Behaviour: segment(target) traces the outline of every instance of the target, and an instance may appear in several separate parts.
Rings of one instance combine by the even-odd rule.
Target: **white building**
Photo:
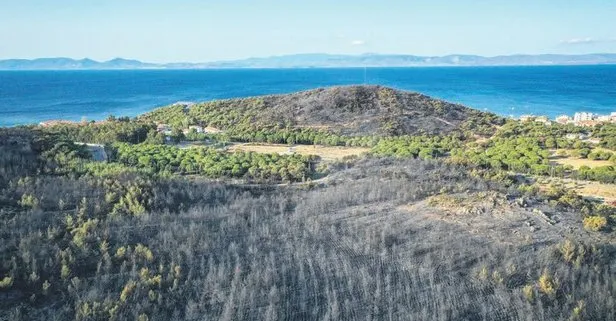
[[[609,122],[611,120],[611,116],[606,115],[602,115],[597,117],[597,120],[601,122]]]
[[[157,132],[161,133],[165,135],[172,135],[173,133],[171,126],[170,126],[166,124],[158,124],[157,127]]]
[[[535,117],[531,115],[521,115],[519,118],[519,119],[521,122],[525,122],[532,121]]]
[[[570,116],[566,115],[561,115],[556,118],[556,122],[562,124],[566,124],[572,121],[572,118]]]
[[[203,133],[204,131],[203,127],[194,125],[190,126],[189,125],[189,130],[193,130],[193,129],[198,133]]]
[[[570,140],[577,139],[581,140],[585,140],[591,137],[590,136],[590,135],[583,133],[576,134],[572,133],[570,133],[565,136],[565,137]]]
[[[196,133],[200,134],[205,132],[204,128],[200,126],[192,125],[185,129],[184,128],[183,132],[185,135],[190,133],[190,132],[194,130]]]
[[[593,120],[595,115],[593,113],[585,112],[576,112],[574,116],[574,121],[577,122],[585,121],[589,121]]]

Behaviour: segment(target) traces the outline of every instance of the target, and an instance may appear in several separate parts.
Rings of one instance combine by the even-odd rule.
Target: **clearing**
[[[577,182],[577,190],[581,195],[586,196],[594,196],[598,197],[603,198],[605,202],[616,202],[616,185],[612,184],[606,184],[595,182],[588,182]]]
[[[607,184],[598,182],[578,180],[564,178],[566,179],[556,178],[545,178],[539,181],[540,186],[548,186],[553,183],[560,184],[567,188],[572,188],[579,194],[585,197],[592,198],[599,198],[603,200],[607,203],[610,202],[616,202],[616,184]]]
[[[562,165],[571,165],[574,169],[578,169],[582,166],[587,166],[591,168],[599,167],[604,166],[611,166],[615,164],[610,161],[604,160],[600,160],[582,159],[574,157],[565,157],[563,158],[552,158],[551,163]]]
[[[557,155],[560,150],[550,150],[551,154],[550,157],[550,161],[552,164],[565,165],[571,165],[574,169],[578,169],[582,166],[587,166],[593,168],[603,166],[611,166],[615,164],[611,161],[605,160],[600,160],[584,159],[572,156],[559,156]],[[595,148],[594,151],[607,151],[607,150],[600,148]]]
[[[264,144],[247,143],[243,144],[237,144],[229,147],[229,151],[250,151],[260,153],[267,153],[290,154],[297,153],[303,155],[315,155],[320,157],[324,160],[329,161],[339,160],[348,156],[358,156],[369,151],[369,148],[357,147],[324,146],[320,145],[295,145],[291,146],[283,144]]]

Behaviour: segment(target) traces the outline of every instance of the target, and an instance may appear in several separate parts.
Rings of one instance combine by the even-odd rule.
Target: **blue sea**
[[[616,66],[491,67],[378,68],[330,69],[262,69],[222,70],[129,70],[107,71],[0,71],[0,126],[37,123],[49,119],[90,120],[101,120],[112,114],[118,116],[135,116],[152,109],[179,101],[198,101],[269,94],[281,94],[333,85],[376,84],[423,93],[438,98],[506,116],[516,117],[522,114],[547,115],[551,117],[583,111],[606,114],[616,111]]]

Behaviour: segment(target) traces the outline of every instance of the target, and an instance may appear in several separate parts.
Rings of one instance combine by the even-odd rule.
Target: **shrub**
[[[599,216],[589,216],[585,218],[584,217],[583,224],[585,229],[592,231],[599,231],[603,229],[607,226],[607,220],[605,217]]]
[[[61,267],[61,278],[65,280],[70,276],[71,272],[69,267],[64,262]]]
[[[538,283],[539,291],[545,294],[550,296],[555,294],[557,287],[557,285],[552,276],[550,276],[547,270],[544,270],[538,281]]]
[[[28,194],[24,194],[21,199],[19,203],[21,206],[29,208],[34,208],[38,207],[39,203],[38,199],[32,195]]]
[[[480,270],[479,270],[477,274],[477,278],[482,281],[486,281],[488,279],[489,275],[489,271],[486,265],[482,266]]]
[[[570,320],[581,320],[583,319],[583,315],[585,308],[585,304],[584,300],[579,300],[577,303],[576,307],[573,310],[573,312],[570,318]]]
[[[531,285],[525,285],[522,290],[524,297],[530,302],[534,301],[535,295],[534,287]]]
[[[136,245],[134,253],[136,257],[145,259],[146,261],[150,262],[154,259],[153,254],[150,249],[145,246],[141,244]]]
[[[561,254],[563,258],[566,262],[572,262],[574,259],[576,251],[576,245],[570,240],[566,240],[560,247],[559,249]]]
[[[42,285],[42,290],[44,295],[47,295],[49,290],[51,286],[51,284],[47,279]]]
[[[504,280],[499,271],[494,271],[492,275],[492,279],[495,284],[502,284]]]
[[[9,288],[13,285],[13,278],[8,276],[0,280],[0,289]]]
[[[125,285],[121,292],[120,296],[120,300],[123,302],[125,302],[131,294],[132,294],[136,287],[136,283],[135,282],[131,280]]]

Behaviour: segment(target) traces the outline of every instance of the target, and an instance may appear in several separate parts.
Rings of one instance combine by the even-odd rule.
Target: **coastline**
[[[0,72],[0,122],[0,126],[33,124],[52,119],[63,119],[78,121],[84,116],[89,120],[103,120],[109,115],[133,117],[158,107],[166,106],[178,101],[205,101],[288,93],[318,88],[359,84],[382,85],[407,91],[419,92],[425,95],[505,117],[515,117],[538,112],[553,119],[563,114],[573,115],[577,110],[606,115],[616,110],[616,90],[611,84],[616,83],[616,65],[600,66],[480,67],[449,68],[445,67],[387,68],[368,68],[366,74],[364,68],[248,69],[227,69],[127,70],[20,71]],[[595,82],[598,76],[602,82]]]

